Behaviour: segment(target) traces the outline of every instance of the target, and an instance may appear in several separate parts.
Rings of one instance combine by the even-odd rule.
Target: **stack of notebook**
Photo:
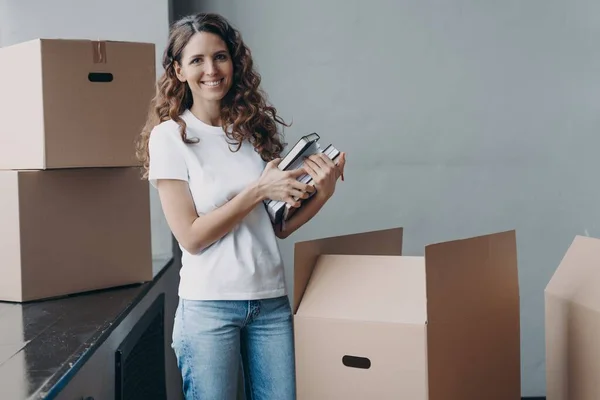
[[[304,158],[313,154],[322,153],[326,155],[335,162],[340,153],[333,145],[329,145],[323,148],[319,142],[320,136],[316,133],[312,133],[301,138],[291,150],[286,155],[280,162],[279,167],[282,170],[294,170],[302,167]],[[272,222],[277,224],[282,223],[289,219],[295,210],[284,201],[270,200],[266,200],[265,204]],[[300,181],[307,184],[312,184],[312,177],[308,174],[304,174],[297,179]],[[316,191],[311,194],[311,198],[316,192]]]

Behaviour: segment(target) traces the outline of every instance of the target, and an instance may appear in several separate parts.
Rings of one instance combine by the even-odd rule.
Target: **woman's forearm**
[[[285,222],[285,229],[281,229],[281,226],[277,227],[277,236],[283,239],[288,237],[295,231],[312,219],[321,209],[328,200],[328,197],[321,195],[320,196],[318,191],[316,194],[306,201],[303,204],[292,216],[290,219]]]
[[[197,252],[211,245],[233,230],[253,209],[263,201],[263,197],[257,183],[250,185],[222,206],[206,214],[198,216],[193,222],[190,229],[190,236],[192,239],[192,247]]]

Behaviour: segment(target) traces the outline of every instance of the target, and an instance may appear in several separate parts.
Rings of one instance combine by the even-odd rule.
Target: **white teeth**
[[[210,86],[216,86],[220,84],[222,80],[223,79],[216,81],[207,81],[203,82],[205,85]]]

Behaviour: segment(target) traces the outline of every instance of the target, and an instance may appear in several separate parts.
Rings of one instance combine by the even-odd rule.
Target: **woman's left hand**
[[[328,199],[334,194],[336,186],[337,179],[341,177],[344,180],[345,154],[342,152],[339,156],[338,166],[327,156],[321,153],[314,154],[305,159],[304,166],[306,171],[312,178],[317,191],[316,195]]]

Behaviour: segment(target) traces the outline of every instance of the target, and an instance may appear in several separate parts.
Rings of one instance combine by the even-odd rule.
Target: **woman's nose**
[[[209,61],[205,63],[205,73],[208,74],[213,74],[215,73],[217,69],[216,66],[213,61]]]

